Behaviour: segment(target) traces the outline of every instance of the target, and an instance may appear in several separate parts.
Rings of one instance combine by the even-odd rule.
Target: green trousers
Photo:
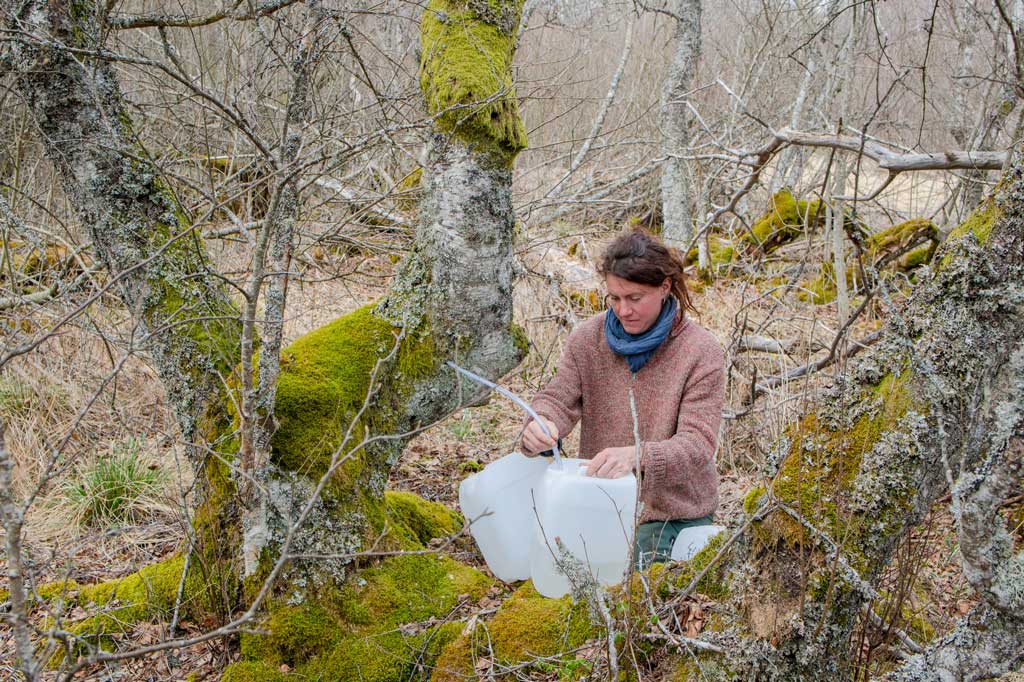
[[[712,515],[693,519],[680,519],[648,522],[639,525],[635,539],[634,552],[637,570],[648,567],[654,563],[670,561],[673,546],[678,535],[683,529],[691,527],[712,524]]]

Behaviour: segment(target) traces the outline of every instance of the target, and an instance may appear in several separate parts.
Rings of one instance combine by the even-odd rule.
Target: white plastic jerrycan
[[[604,586],[620,582],[629,562],[632,546],[637,484],[634,474],[612,480],[587,476],[585,472],[587,461],[578,459],[561,459],[562,467],[552,463],[541,479],[536,490],[537,518],[531,525],[534,535],[530,553],[530,575],[538,592],[546,597],[559,597],[571,591],[569,581],[557,567],[554,557],[559,551],[556,539]]]
[[[471,522],[470,531],[489,567],[496,577],[506,582],[526,579],[531,575],[528,550],[536,525],[532,491],[548,469],[550,459],[540,457],[528,458],[516,451],[489,464],[481,471],[466,478],[459,486],[459,502],[464,517]]]
[[[683,529],[676,538],[671,555],[673,561],[688,561],[709,543],[712,538],[727,528],[717,525],[702,525]]]

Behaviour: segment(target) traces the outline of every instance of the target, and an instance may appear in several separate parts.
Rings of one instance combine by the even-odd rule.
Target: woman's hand
[[[551,435],[546,435],[537,421],[532,421],[525,427],[521,441],[521,449],[523,454],[529,457],[534,457],[540,452],[552,449],[556,445],[559,434],[555,424],[550,420],[544,417],[540,417],[548,429]]]
[[[602,478],[616,478],[626,476],[633,471],[636,458],[636,450],[633,446],[607,448],[601,451],[588,463],[586,471],[587,475]]]

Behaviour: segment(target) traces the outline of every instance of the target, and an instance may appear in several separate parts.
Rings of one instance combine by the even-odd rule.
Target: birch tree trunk
[[[98,7],[88,3],[55,3],[39,0],[7,10],[4,20],[23,37],[9,48],[19,90],[31,107],[46,151],[111,277],[116,278],[118,295],[148,333],[148,347],[186,441],[195,444],[195,462],[205,493],[195,515],[196,573],[230,610],[240,597],[245,575],[253,587],[276,570],[294,588],[342,579],[355,553],[377,541],[389,546],[382,492],[390,469],[413,430],[443,417],[476,393],[460,385],[442,361],[452,359],[496,379],[519,363],[524,349],[511,324],[512,255],[511,166],[526,140],[510,76],[521,1],[481,4],[476,9],[436,0],[423,12],[421,82],[429,109],[437,116],[425,171],[426,198],[413,252],[383,300],[314,331],[283,350],[281,368],[262,362],[261,374],[279,371],[272,416],[279,424],[271,439],[270,463],[261,463],[257,483],[267,510],[242,522],[239,501],[239,435],[228,387],[239,386],[240,315],[162,178],[136,144],[115,71],[99,41]],[[287,182],[281,192],[280,222],[268,247],[273,269],[286,265],[297,196]],[[299,122],[306,95],[299,88],[289,125]],[[275,278],[273,304],[283,306],[283,278]],[[283,156],[299,139],[286,134]],[[241,562],[243,532],[249,561]]]
[[[701,52],[701,23],[702,9],[701,0],[678,0],[674,8],[676,22],[673,33],[675,52],[666,74],[662,95],[660,119],[663,154],[666,158],[662,170],[661,187],[663,211],[663,236],[667,243],[678,248],[687,248],[693,235],[693,219],[690,207],[691,173],[684,156],[689,145],[691,117],[687,105],[688,93],[692,86]]]

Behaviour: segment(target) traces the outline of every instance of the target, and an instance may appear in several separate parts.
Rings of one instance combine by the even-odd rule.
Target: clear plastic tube
[[[550,437],[557,439],[548,429],[546,424],[526,402],[511,392],[480,376],[455,364],[448,360],[446,364],[459,373],[476,382],[495,390],[510,399],[525,410],[540,426],[543,431]],[[560,453],[556,444],[552,449],[553,451],[555,463],[560,469],[562,467]]]

